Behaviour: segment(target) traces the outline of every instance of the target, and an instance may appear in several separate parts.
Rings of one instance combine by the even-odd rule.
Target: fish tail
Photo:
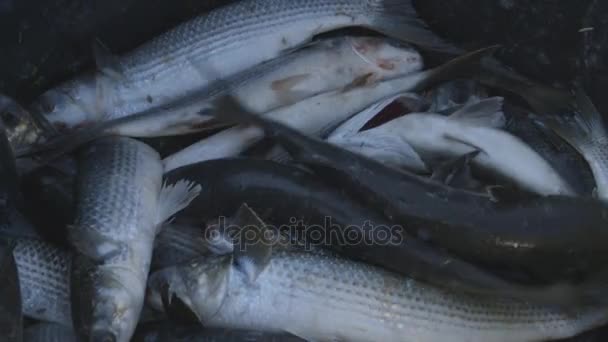
[[[199,195],[202,189],[201,185],[185,180],[180,180],[174,184],[169,185],[165,184],[163,186],[159,198],[159,205],[157,222],[160,230],[161,225],[160,224],[169,219],[171,216],[185,208]]]
[[[573,104],[572,97],[569,92],[559,89],[546,86],[532,81],[521,75],[515,71],[505,66],[497,60],[493,58],[489,58],[482,63],[479,71],[474,75],[476,80],[485,85],[511,92],[519,96],[528,103],[537,114],[551,114],[571,109]]]
[[[571,116],[562,115],[540,116],[537,118],[570,144],[580,153],[584,155],[588,148],[596,145],[608,143],[608,138],[601,115],[583,90],[579,88],[575,91],[576,99],[576,109]]]
[[[418,14],[413,4],[413,0],[370,0],[369,5],[373,14],[370,28],[392,37],[397,38],[403,41],[415,44],[427,49],[435,51],[453,54],[460,54],[465,51],[445,41],[430,30],[424,21],[418,17]]]
[[[495,45],[470,52],[455,58],[442,65],[428,71],[426,75],[415,87],[414,91],[420,91],[436,85],[442,82],[459,78],[470,78],[477,74],[482,66],[483,59],[493,54],[500,46],[499,45]]]

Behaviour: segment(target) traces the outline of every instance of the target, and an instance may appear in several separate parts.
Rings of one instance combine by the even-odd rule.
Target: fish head
[[[395,40],[377,37],[354,37],[349,41],[354,52],[360,57],[372,65],[381,78],[408,74],[422,70],[423,66],[423,59],[419,52],[411,46]]]
[[[6,96],[0,94],[0,117],[9,142],[14,151],[18,152],[31,146],[41,142],[45,138],[45,133],[41,124],[34,115],[25,109],[14,100]]]
[[[31,104],[29,108],[32,114],[43,118],[51,125],[54,130],[60,133],[84,126],[89,123],[97,117],[101,115],[101,107],[104,91],[107,87],[102,86],[106,83],[105,78],[89,75],[84,76],[64,83],[45,92],[37,98],[35,102]]]
[[[135,272],[129,268],[122,266],[107,264],[100,264],[78,253],[73,261],[71,282],[72,312],[75,328],[82,340],[111,342],[118,341],[129,341],[135,330],[143,305],[145,289],[145,281],[141,280],[142,275]]]
[[[232,255],[214,255],[197,258],[187,263],[166,268],[154,273],[149,277],[147,299],[150,306],[157,310],[165,312],[169,318],[176,319],[203,322],[213,317],[219,310],[228,291],[229,282],[233,261]]]

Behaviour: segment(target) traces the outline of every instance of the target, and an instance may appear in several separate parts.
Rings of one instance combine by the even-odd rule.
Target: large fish
[[[366,27],[403,41],[414,43],[432,49],[453,52],[459,51],[435,36],[417,16],[411,0],[296,0],[247,0],[236,2],[201,15],[165,33],[121,57],[110,58],[100,53],[97,59],[99,72],[84,75],[48,91],[33,106],[35,111],[43,113],[52,124],[59,128],[97,121],[103,118],[115,118],[143,111],[157,105],[161,105],[207,85],[217,78],[223,79],[262,62],[275,58],[308,42],[317,34],[346,27]]]
[[[75,250],[75,257],[72,263],[71,286],[72,316],[77,334],[83,338],[95,340],[130,341],[142,309],[146,283],[152,255],[153,241],[163,222],[187,205],[200,192],[200,186],[187,182],[178,182],[173,185],[162,187],[162,166],[158,153],[144,143],[125,137],[109,137],[94,141],[82,151],[77,189],[75,222],[68,230],[69,239]]]
[[[375,161],[303,134],[281,123],[250,113],[229,97],[217,102],[225,114],[230,113],[234,121],[252,123],[264,128],[267,135],[279,141],[297,160],[315,169],[335,185],[350,189],[358,189],[357,194],[370,206],[382,209],[384,214],[392,221],[400,224],[411,233],[440,245],[460,256],[497,266],[527,270],[536,280],[547,282],[580,280],[581,275],[585,276],[604,269],[608,254],[608,232],[605,228],[608,223],[608,208],[602,202],[587,198],[575,198],[567,196],[528,197],[494,192],[490,194],[479,193],[453,188],[436,181],[385,166]],[[571,291],[552,299],[557,300],[576,300],[587,295],[594,296],[598,293],[582,293]]]
[[[326,247],[353,258],[366,261],[437,285],[467,289],[474,292],[517,287],[479,268],[432,247],[405,234],[398,226],[394,226],[378,213],[362,205],[339,189],[335,189],[308,172],[299,168],[268,161],[238,158],[213,160],[179,168],[166,174],[168,185],[182,178],[201,184],[204,189],[191,204],[176,216],[176,220],[200,226],[206,223],[215,223],[218,217],[230,217],[244,203],[248,203],[262,218],[282,232],[286,231],[295,236],[303,236],[305,248]]]
[[[188,309],[206,327],[241,329],[254,329],[269,332],[288,332],[310,341],[437,341],[441,340],[479,342],[536,341],[568,337],[602,324],[608,320],[605,307],[574,307],[562,310],[549,306],[542,306],[495,296],[468,295],[455,291],[446,291],[385,270],[325,253],[320,254],[294,250],[275,250],[264,240],[256,240],[233,254],[202,257],[185,264],[167,268],[151,275],[148,287],[150,298],[161,297],[163,305],[159,305],[157,300],[151,302],[156,308],[170,313],[177,307]],[[263,222],[258,226],[263,234]]]
[[[290,125],[300,131],[318,136],[322,136],[329,133],[345,120],[375,103],[386,98],[409,91],[423,89],[443,80],[471,73],[480,60],[491,52],[493,48],[481,50],[456,58],[449,62],[436,68],[391,79],[378,82],[371,80],[369,75],[357,80],[343,89],[323,93],[313,96],[289,106],[281,107],[263,114],[266,116]],[[263,138],[263,132],[258,128],[241,125],[223,131],[201,141],[165,158],[163,162],[167,171],[189,164],[212,159],[234,156],[242,152],[248,147]],[[218,118],[222,120],[222,113],[216,113]]]
[[[330,39],[320,40],[309,46],[245,70],[228,78],[223,86],[211,85],[158,106],[154,106],[142,112],[129,113],[117,118],[105,117],[100,119],[101,123],[87,123],[76,119],[68,128],[82,127],[39,144],[31,149],[39,152],[57,147],[69,149],[101,135],[117,135],[143,137],[182,134],[209,129],[215,126],[208,116],[200,115],[201,108],[208,106],[211,99],[228,91],[237,94],[238,98],[254,110],[264,112],[296,102],[319,93],[342,88],[356,80],[366,76],[376,80],[386,79],[419,71],[423,65],[422,58],[416,50],[394,40],[376,37],[356,37],[347,36]],[[33,153],[27,148],[23,148],[20,153]]]

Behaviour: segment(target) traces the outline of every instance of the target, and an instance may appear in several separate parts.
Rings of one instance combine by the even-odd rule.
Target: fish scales
[[[71,263],[71,257],[68,251],[43,241],[33,240],[18,240],[13,252],[17,266],[19,276],[24,315],[34,318],[70,326],[72,323],[70,307],[70,285],[69,278]]]
[[[439,338],[452,338],[465,341],[530,341],[569,336],[605,320],[607,315],[599,310],[567,312],[517,301],[479,296],[472,296],[448,292],[359,263],[326,255],[292,252],[275,252],[269,265],[253,284],[248,284],[243,276],[233,271],[230,276],[228,293],[219,311],[206,323],[213,326],[227,326],[235,328],[263,328],[279,330],[284,327],[311,334],[313,339],[336,335],[335,331],[354,332],[347,339],[357,336],[354,340],[435,341]]]

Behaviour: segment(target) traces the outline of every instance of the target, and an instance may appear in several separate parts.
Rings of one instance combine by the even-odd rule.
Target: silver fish
[[[482,151],[472,159],[473,163],[507,179],[527,190],[544,195],[560,194],[565,195],[574,195],[572,188],[546,160],[518,138],[495,127],[503,127],[505,119],[501,110],[502,98],[496,107],[490,100],[480,102],[490,102],[488,106],[477,103],[467,105],[449,116],[430,113],[411,113],[365,132],[373,137],[386,136],[399,136],[410,144],[424,160],[429,160],[448,157],[456,158],[476,150]]]
[[[162,186],[162,166],[158,153],[144,143],[125,137],[111,137],[97,140],[82,151],[77,190],[77,204],[75,224],[68,229],[69,239],[76,252],[72,265],[71,284],[72,317],[77,334],[86,339],[109,339],[113,341],[129,341],[137,324],[143,305],[146,282],[150,266],[154,239],[162,223],[175,213],[187,206],[200,192],[200,186],[181,181],[173,185]]]
[[[53,323],[38,323],[28,327],[24,332],[24,342],[77,342],[76,336],[72,328]]]
[[[40,240],[30,239],[19,239],[13,251],[19,276],[24,315],[39,320],[57,323],[63,325],[72,326],[70,303],[70,281],[71,255],[69,251],[65,249]]]
[[[102,135],[118,135],[136,137],[162,136],[184,134],[213,128],[213,124],[209,122],[212,117],[199,114],[201,109],[210,106],[211,100],[228,92],[234,93],[239,99],[256,111],[264,112],[283,106],[291,104],[316,94],[344,87],[355,80],[364,77],[380,80],[407,74],[421,70],[423,66],[422,57],[415,49],[393,40],[375,37],[347,37],[319,40],[307,47],[245,70],[230,77],[225,81],[225,86],[211,85],[186,96],[142,112],[113,119],[109,118],[100,118],[103,122],[93,124],[36,144],[34,151],[40,151],[59,149],[64,152]],[[20,154],[28,152],[27,147],[22,147]]]
[[[51,322],[71,327],[72,323],[70,300],[70,278],[72,255],[67,249],[42,240],[32,239],[17,239],[13,252],[20,282],[23,315],[42,321]],[[192,227],[184,226],[165,225],[155,240],[154,258],[159,266],[168,267],[209,253],[205,245],[194,238],[201,235],[200,231]]]
[[[159,306],[157,299],[153,304],[158,310],[163,310],[178,301],[185,304],[205,326],[235,329],[254,329],[269,332],[288,332],[310,341],[454,341],[481,342],[538,341],[571,336],[604,323],[608,320],[608,313],[602,307],[583,307],[564,310],[508,299],[448,292],[366,264],[340,258],[327,253],[317,254],[294,250],[273,251],[269,254],[253,252],[263,243],[258,243],[241,254],[204,257],[186,264],[167,268],[151,275],[149,281],[150,298],[166,296],[165,306]]]
[[[121,57],[113,58],[97,57],[100,71],[94,74],[88,74],[47,91],[33,106],[36,112],[42,112],[53,125],[63,128],[110,118],[115,118],[143,111],[157,105],[161,105],[210,84],[214,79],[223,79],[265,61],[270,60],[307,43],[317,34],[346,27],[367,27],[403,41],[410,42],[433,49],[459,53],[459,50],[445,43],[426,28],[425,24],[418,18],[411,0],[245,0],[233,3],[201,15],[167,32]],[[110,65],[103,60],[113,60]]]
[[[603,118],[589,98],[580,87],[576,92],[576,100],[577,108],[571,116],[564,115],[538,116],[539,120],[545,123],[579,152],[588,163],[595,180],[596,186],[597,197],[604,201],[608,201],[608,156],[607,152],[608,144],[608,133]]]
[[[386,98],[402,93],[423,88],[441,80],[465,73],[483,57],[489,53],[492,49],[483,49],[455,59],[437,68],[377,82],[370,82],[368,78],[361,79],[343,89],[323,93],[313,96],[289,106],[280,107],[274,110],[259,114],[287,124],[305,133],[319,136],[323,136],[334,130],[342,122],[371,105]],[[239,154],[254,143],[262,139],[264,135],[260,128],[243,125],[239,125],[216,134],[163,159],[166,172],[182,166],[202,161],[232,156]]]

